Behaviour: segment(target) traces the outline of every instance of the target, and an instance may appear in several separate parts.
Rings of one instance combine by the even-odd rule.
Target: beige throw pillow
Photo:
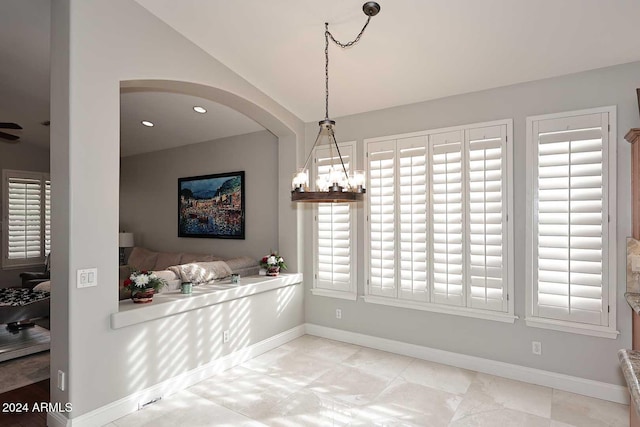
[[[164,270],[171,266],[181,264],[181,259],[182,253],[177,253],[159,252],[155,265],[152,269],[155,270]]]
[[[256,267],[260,264],[256,259],[244,256],[225,260],[225,261],[229,266],[233,272],[237,272],[237,271],[251,267]]]
[[[129,257],[128,261],[128,265],[132,266],[134,269],[141,270],[150,270],[155,267],[158,256],[158,252],[153,252],[144,248],[138,247],[134,247]]]

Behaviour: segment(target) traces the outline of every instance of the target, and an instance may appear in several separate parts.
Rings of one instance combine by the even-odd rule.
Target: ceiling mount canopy
[[[362,29],[355,39],[347,43],[343,43],[335,39],[333,35],[329,30],[329,24],[325,22],[325,118],[319,122],[319,131],[303,167],[294,176],[292,182],[291,201],[296,202],[327,203],[339,203],[361,201],[366,192],[365,185],[366,180],[364,171],[354,170],[348,172],[338,146],[335,136],[335,121],[329,118],[328,108],[329,104],[329,39],[342,48],[347,48],[354,45],[360,40],[372,17],[378,14],[380,10],[379,4],[375,2],[366,2],[363,6],[363,11],[368,18]],[[315,183],[315,188],[309,187],[309,176],[308,165],[315,148],[323,138],[327,138],[331,151],[331,165],[328,173],[318,176]],[[337,157],[333,155],[334,148]]]

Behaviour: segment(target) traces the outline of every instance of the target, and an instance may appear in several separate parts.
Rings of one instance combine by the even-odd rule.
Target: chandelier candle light
[[[368,2],[363,5],[363,11],[368,18],[362,29],[355,39],[347,43],[342,43],[335,39],[329,30],[329,24],[325,22],[325,118],[319,122],[319,132],[303,167],[295,173],[292,181],[291,202],[334,203],[339,203],[361,201],[366,192],[365,183],[365,172],[361,170],[355,170],[348,174],[335,137],[335,121],[330,119],[328,111],[329,97],[329,76],[328,71],[329,57],[328,53],[329,39],[342,48],[347,48],[353,46],[360,40],[372,17],[378,14],[380,10],[379,4],[375,2]],[[309,178],[308,165],[314,149],[323,137],[328,138],[331,149],[335,148],[340,164],[331,164],[328,173],[318,177],[315,184],[315,191],[309,187]],[[332,159],[336,158],[331,154]]]

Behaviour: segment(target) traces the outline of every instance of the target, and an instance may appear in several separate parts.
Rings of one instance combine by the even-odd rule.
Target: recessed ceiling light
[[[151,122],[146,120],[144,120],[141,122],[144,126],[149,127],[153,127],[154,125],[155,124]]]
[[[195,112],[203,114],[207,112],[207,111],[204,107],[198,106],[194,106],[193,109]]]

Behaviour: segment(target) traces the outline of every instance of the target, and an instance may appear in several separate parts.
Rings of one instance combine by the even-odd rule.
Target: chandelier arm
[[[340,150],[338,145],[334,134],[333,129],[329,129],[329,134],[331,139],[332,139],[335,146],[345,175],[346,181],[348,186],[350,186],[349,179],[349,177],[341,155]]]
[[[318,141],[319,141],[321,134],[322,128],[320,128],[320,129],[315,140],[313,145],[312,146],[309,154],[304,164],[303,169],[307,169],[309,161],[311,158],[314,152],[314,148],[316,147]]]

